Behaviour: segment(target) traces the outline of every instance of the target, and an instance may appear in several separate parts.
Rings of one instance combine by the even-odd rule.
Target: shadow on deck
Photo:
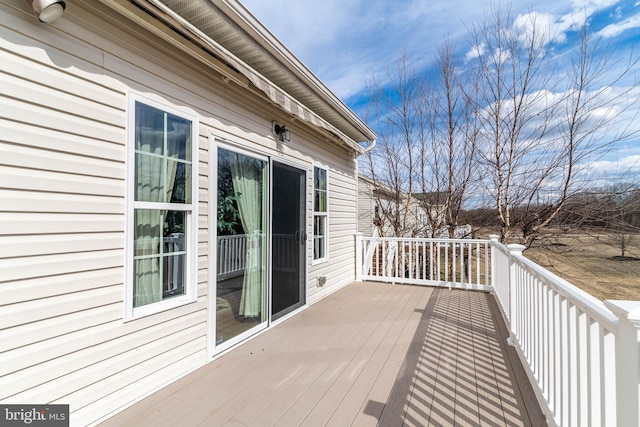
[[[376,425],[383,426],[452,426],[456,425],[541,426],[546,422],[515,351],[506,344],[507,332],[494,297],[488,293],[437,288],[377,283],[354,283],[322,300],[295,316],[109,419],[103,425],[206,426],[322,426]]]

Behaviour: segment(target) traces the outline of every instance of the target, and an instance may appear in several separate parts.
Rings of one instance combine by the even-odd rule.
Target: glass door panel
[[[222,345],[265,323],[267,319],[267,260],[268,176],[268,162],[247,155],[219,148],[218,153],[217,238],[216,316],[216,346]]]
[[[286,165],[273,163],[272,204],[272,249],[271,253],[272,261],[272,292],[271,307],[272,319],[276,319],[296,309],[305,303],[305,289],[306,277],[305,268],[306,228],[305,215],[306,207],[305,196],[306,178],[305,171]]]

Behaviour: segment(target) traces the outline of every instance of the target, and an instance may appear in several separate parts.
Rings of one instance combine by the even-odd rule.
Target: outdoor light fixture
[[[274,123],[273,128],[274,134],[278,136],[278,139],[282,142],[286,142],[290,141],[290,131],[285,125],[281,125]]]
[[[59,0],[34,0],[30,3],[36,15],[41,22],[46,23],[50,23],[62,16],[66,6],[65,1]]]

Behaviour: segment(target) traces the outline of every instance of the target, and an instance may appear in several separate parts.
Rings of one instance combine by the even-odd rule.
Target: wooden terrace
[[[541,426],[547,424],[515,349],[507,345],[508,332],[494,296],[485,292],[373,282],[356,282],[346,287],[107,420],[102,426],[325,426],[464,426]]]

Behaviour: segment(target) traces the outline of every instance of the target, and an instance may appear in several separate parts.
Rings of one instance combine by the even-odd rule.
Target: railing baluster
[[[434,260],[434,242],[430,240],[429,244],[430,248],[429,249],[429,257],[430,261],[429,266],[429,280],[433,281],[434,279],[434,267],[435,269]]]
[[[394,279],[398,279],[399,259],[399,247],[400,241],[397,241],[394,246],[393,261],[393,275]]]
[[[591,374],[589,377],[589,405],[590,411],[589,415],[590,425],[603,425],[603,409],[602,404],[604,400],[602,394],[602,377],[605,369],[601,369],[602,365],[601,353],[603,338],[602,329],[599,323],[590,318],[589,319],[589,371]]]
[[[569,303],[567,315],[568,319],[567,325],[568,335],[568,351],[567,355],[568,361],[568,406],[569,408],[567,416],[569,425],[577,426],[577,412],[578,406],[577,402],[578,396],[578,391],[577,387],[578,383],[578,374],[577,335],[577,309],[574,304]]]
[[[554,398],[554,403],[553,410],[555,418],[559,420],[562,413],[561,403],[562,395],[562,369],[561,364],[562,360],[561,333],[560,296],[554,291],[553,311],[554,310],[553,316],[554,318],[553,324],[554,328],[553,332],[554,340],[554,347],[555,355],[553,367],[554,366],[552,382],[555,387],[553,392]]]
[[[424,240],[422,243],[422,280],[427,279],[426,271],[427,267],[427,260],[426,243]]]
[[[467,246],[467,252],[468,250],[467,257],[467,283],[472,284],[474,283],[472,279],[472,266],[474,258],[473,257],[473,244],[469,243]]]
[[[382,275],[383,277],[387,277],[389,276],[387,272],[388,267],[387,264],[387,257],[386,255],[388,242],[383,240],[382,245]]]
[[[451,268],[447,268],[447,271],[451,273],[451,277],[449,277],[447,281],[450,282],[456,282],[456,264],[457,266],[456,259],[456,244],[452,242],[450,242],[448,246],[451,249],[447,252],[451,254],[451,258],[450,263],[451,264],[447,263],[447,266],[451,265]]]
[[[577,366],[578,374],[576,387],[579,394],[577,402],[578,406],[578,415],[577,424],[584,426],[590,425],[588,412],[589,404],[588,397],[590,385],[589,380],[588,362],[589,350],[588,315],[583,311],[578,309],[577,318],[578,338],[577,349],[577,355],[579,359]]]
[[[464,284],[469,282],[465,280],[464,276],[466,273],[464,262],[465,257],[464,252],[466,245],[465,243],[460,243],[460,259],[459,263],[460,271],[460,279],[459,281]]]
[[[448,282],[450,281],[449,276],[449,255],[451,244],[452,243],[448,242],[444,244],[445,246],[445,281]]]
[[[551,352],[550,337],[550,323],[549,319],[550,315],[549,304],[549,289],[546,283],[542,283],[541,290],[541,299],[542,303],[541,318],[541,327],[540,346],[542,354],[541,364],[542,363],[540,388],[546,401],[550,401],[549,376],[549,372],[552,354]]]
[[[601,347],[602,369],[601,381],[602,409],[602,421],[601,425],[606,426],[617,426],[616,412],[608,408],[616,408],[616,377],[615,336],[607,331],[603,331]]]

